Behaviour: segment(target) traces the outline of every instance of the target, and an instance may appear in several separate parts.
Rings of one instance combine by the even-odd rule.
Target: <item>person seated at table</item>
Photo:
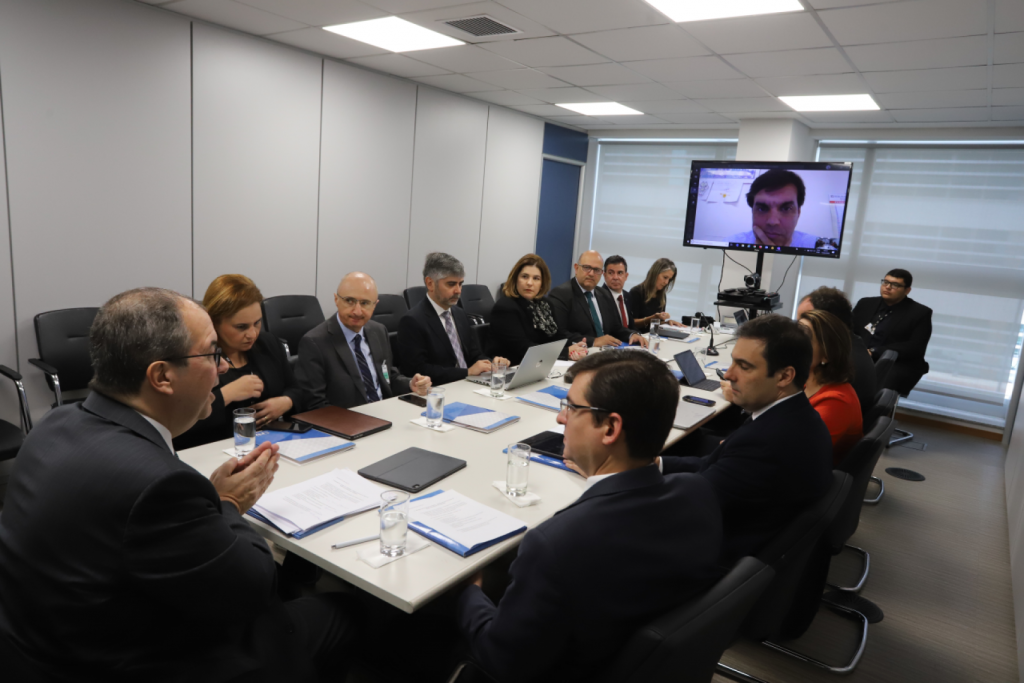
[[[794,320],[776,314],[756,317],[739,328],[732,352],[732,362],[724,377],[731,385],[732,402],[751,413],[751,419],[738,428],[706,456],[664,456],[659,459],[664,472],[699,472],[713,484],[722,508],[725,534],[723,563],[729,566],[743,556],[753,555],[801,511],[827,493],[832,481],[832,442],[828,429],[802,390],[809,376],[813,352],[809,337]]]
[[[601,288],[607,290],[611,295],[624,326],[633,329],[634,310],[630,295],[624,288],[629,276],[626,259],[620,255],[612,255],[604,260],[604,283]]]
[[[553,317],[551,307],[544,297],[550,289],[551,279],[549,270],[543,259],[535,254],[526,254],[515,264],[501,290],[504,296],[499,298],[492,309],[490,326],[494,349],[498,355],[508,358],[512,365],[519,364],[530,347],[564,339],[565,335],[560,332]],[[582,340],[573,345],[567,344],[560,357],[575,360],[586,355],[586,342]]]
[[[863,436],[863,421],[861,408],[857,395],[849,381],[852,366],[846,328],[836,317],[824,311],[813,310],[802,313],[798,322],[809,334],[812,342],[813,354],[810,373],[804,391],[812,406],[820,415],[831,435],[833,467],[837,467],[849,451]]]
[[[214,389],[215,398],[210,416],[197,422],[193,428],[175,439],[175,447],[179,450],[233,437],[233,410],[252,407],[256,412],[256,428],[260,429],[271,421],[304,409],[302,393],[280,341],[262,328],[261,292],[250,278],[238,273],[218,276],[209,286],[203,298],[203,304],[213,321],[219,344],[230,366]]]
[[[646,339],[623,324],[609,291],[598,287],[603,271],[603,259],[597,251],[592,250],[582,253],[574,267],[575,276],[568,281],[552,289],[547,298],[550,304],[559,330],[573,345],[584,340],[589,347],[617,346],[624,342],[647,347]]]
[[[481,374],[490,370],[491,362],[482,351],[478,338],[471,328],[467,313],[457,305],[465,279],[464,266],[457,258],[442,252],[433,252],[426,256],[423,272],[424,282],[427,289],[427,297],[402,317],[399,323],[398,341],[404,372],[430,377],[435,385],[445,384]],[[508,361],[500,356],[495,358]]]
[[[707,589],[722,573],[717,564],[722,538],[721,515],[712,486],[705,478],[687,474],[663,475],[653,463],[671,430],[680,387],[664,363],[649,354],[614,350],[582,358],[567,373],[572,382],[556,421],[564,426],[564,457],[587,478],[584,491],[576,501],[525,534],[509,572],[511,582],[497,606],[484,592],[480,573],[459,596],[456,616],[472,657],[487,673],[504,681],[593,681],[638,627]]]
[[[346,274],[339,284],[333,298],[338,312],[308,332],[300,339],[296,372],[299,385],[303,389],[308,411],[328,405],[349,408],[411,392],[425,396],[431,385],[431,379],[418,374],[408,379],[395,368],[386,327],[370,318],[378,301],[377,285],[371,276],[360,272]]]
[[[673,261],[666,258],[659,258],[651,267],[644,281],[630,290],[629,295],[634,307],[635,315],[633,328],[642,332],[649,332],[652,320],[659,320],[663,324],[675,326],[682,326],[679,322],[671,320],[669,314],[665,311],[666,307],[667,295],[672,289],[677,275],[677,269]]]

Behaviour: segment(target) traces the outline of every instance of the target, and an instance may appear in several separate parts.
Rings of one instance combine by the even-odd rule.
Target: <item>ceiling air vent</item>
[[[449,20],[442,22],[448,25],[477,37],[522,33],[521,31],[498,21],[492,17],[485,15],[479,15],[470,17]]]

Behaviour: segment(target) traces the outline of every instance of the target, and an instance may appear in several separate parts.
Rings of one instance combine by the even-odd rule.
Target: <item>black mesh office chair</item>
[[[883,389],[876,394],[874,405],[864,418],[864,425],[873,425],[877,419],[884,416],[895,420],[895,410],[899,396],[895,389]],[[871,476],[869,481],[878,484],[879,490],[875,498],[864,498],[864,504],[871,505],[877,505],[885,494],[884,480],[876,476]]]
[[[396,368],[401,368],[401,362],[398,350],[397,340],[399,320],[407,313],[409,309],[403,296],[392,294],[379,294],[378,301],[371,318],[387,327],[393,360]]]
[[[427,288],[424,286],[414,286],[404,290],[403,295],[409,309],[413,308],[427,298]]]
[[[18,394],[20,427],[4,420],[0,420],[0,461],[8,460],[14,458],[19,451],[25,437],[32,430],[32,423],[22,377],[19,373],[4,365],[0,365],[0,374],[12,380]]]
[[[325,318],[318,299],[310,295],[283,295],[266,299],[262,302],[263,324],[265,329],[280,340],[285,347],[286,355],[292,356],[298,353],[298,344],[302,337],[311,329],[324,322]]]
[[[89,331],[99,308],[65,309],[41,313],[35,316],[34,322],[39,357],[28,361],[43,372],[49,387],[55,394],[54,408],[64,403],[63,392],[86,389],[93,373],[89,351]]]
[[[481,322],[489,324],[491,320],[491,312],[495,303],[490,291],[486,285],[472,284],[463,286],[462,293],[458,305],[464,309],[470,317],[479,319],[477,325]]]
[[[886,379],[898,359],[898,352],[891,350],[886,350],[876,363],[877,387],[884,387]],[[915,436],[911,432],[899,429],[893,429],[893,437],[888,445],[891,446],[912,440]],[[906,393],[900,395],[906,397],[909,393],[909,389]]]

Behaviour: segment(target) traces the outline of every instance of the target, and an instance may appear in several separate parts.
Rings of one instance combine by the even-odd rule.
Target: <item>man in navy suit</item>
[[[796,322],[779,315],[756,317],[739,328],[730,366],[724,377],[731,383],[732,402],[751,413],[751,419],[723,440],[708,456],[661,457],[663,472],[698,472],[713,485],[722,508],[725,536],[723,562],[728,564],[744,556],[754,554],[802,510],[828,492],[832,479],[832,446],[828,429],[803,392],[810,370],[812,354],[811,342]]]
[[[639,627],[706,589],[721,573],[717,566],[721,540],[721,515],[712,487],[706,479],[692,474],[663,475],[653,463],[672,427],[680,387],[663,362],[645,353],[609,351],[579,360],[570,371],[572,384],[557,421],[565,426],[565,457],[587,478],[586,489],[578,500],[526,534],[510,569],[511,583],[497,607],[484,593],[479,574],[458,598],[458,620],[474,661],[502,681],[591,681]]]
[[[619,255],[613,255],[604,260],[604,283],[601,288],[607,290],[611,295],[617,311],[618,311],[624,327],[633,329],[635,316],[634,309],[629,294],[624,287],[628,277],[628,268],[625,258]]]
[[[426,299],[412,309],[399,321],[398,340],[403,371],[406,375],[417,374],[430,377],[433,384],[440,385],[479,375],[490,370],[491,363],[484,354],[464,310],[457,305],[465,278],[464,265],[450,254],[434,252],[427,255],[423,271],[424,283],[428,291]]]

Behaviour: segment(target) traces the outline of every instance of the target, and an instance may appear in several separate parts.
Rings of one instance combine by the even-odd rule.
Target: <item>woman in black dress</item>
[[[261,292],[251,280],[243,275],[221,275],[213,281],[206,292],[203,303],[212,320],[218,336],[218,343],[231,367],[220,378],[220,384],[212,390],[215,397],[210,416],[198,422],[191,429],[174,440],[175,448],[179,450],[233,437],[233,410],[248,407],[255,408],[257,429],[271,421],[290,413],[301,412],[301,392],[280,341],[262,330]]]
[[[543,259],[535,254],[527,254],[516,263],[501,290],[502,294],[492,310],[490,327],[492,342],[496,355],[507,358],[513,365],[521,362],[529,347],[567,338],[558,329],[549,304],[543,298],[551,288],[550,272]],[[563,350],[561,357],[575,360],[586,355],[586,342],[582,341]]]
[[[667,295],[674,285],[677,273],[677,269],[674,263],[666,258],[660,258],[654,262],[643,282],[630,290],[629,297],[635,316],[633,328],[641,332],[649,332],[651,321],[658,319],[661,323],[676,326],[682,326],[678,322],[671,320],[669,314],[665,312]]]

